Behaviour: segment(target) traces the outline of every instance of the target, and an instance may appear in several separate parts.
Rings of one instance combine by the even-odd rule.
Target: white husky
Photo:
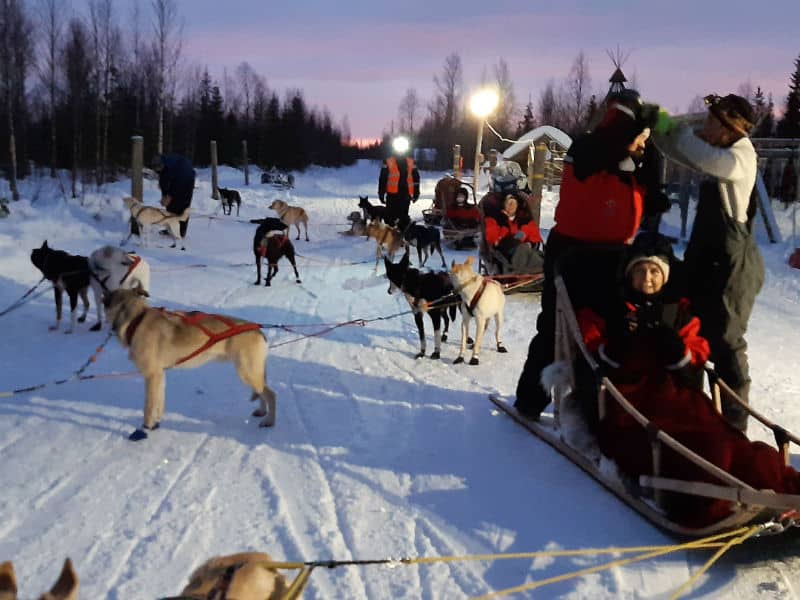
[[[500,339],[500,329],[502,324],[505,298],[501,285],[495,281],[485,278],[474,272],[473,267],[474,258],[470,255],[463,264],[458,264],[453,261],[449,275],[455,289],[460,295],[463,301],[460,306],[462,317],[461,330],[462,334],[459,354],[453,363],[460,363],[464,361],[463,355],[466,349],[469,323],[473,316],[476,321],[476,333],[470,365],[478,365],[480,349],[483,336],[487,328],[489,319],[494,316],[496,326],[495,335],[497,351],[502,353],[507,352]]]
[[[179,239],[181,242],[181,249],[185,251],[185,243],[184,239],[180,237],[179,223],[188,220],[191,208],[187,208],[181,215],[175,215],[161,208],[144,204],[137,199],[132,197],[126,197],[123,201],[130,211],[131,215],[138,223],[140,231],[140,237],[144,246],[148,245],[149,241],[150,229],[155,226],[165,227],[173,239],[173,248],[177,245]]]
[[[150,288],[150,268],[148,263],[139,255],[127,252],[121,248],[110,246],[105,246],[96,250],[89,256],[90,282],[94,294],[97,311],[97,323],[91,327],[92,331],[100,330],[102,326],[104,308],[102,300],[104,293],[109,293],[117,289],[133,289],[138,287],[149,292]]]

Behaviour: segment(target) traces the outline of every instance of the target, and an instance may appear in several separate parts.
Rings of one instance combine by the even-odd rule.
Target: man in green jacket
[[[700,186],[697,213],[684,256],[693,311],[701,320],[701,335],[709,341],[715,370],[743,401],[748,402],[750,381],[744,336],[756,296],[764,282],[764,265],[754,237],[753,224],[756,208],[755,198],[752,193],[757,173],[757,155],[748,136],[754,124],[753,110],[749,102],[740,96],[731,94],[724,97],[713,95],[707,96],[708,115],[702,129],[697,133],[685,125],[679,126],[663,111],[655,128],[654,142],[668,157],[705,175],[706,179]],[[730,423],[742,431],[747,429],[747,411],[734,402],[723,402],[723,413]]]

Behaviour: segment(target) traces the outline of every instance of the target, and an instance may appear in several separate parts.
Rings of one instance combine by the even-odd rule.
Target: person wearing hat
[[[604,318],[588,307],[578,311],[577,318],[583,339],[589,351],[596,353],[603,373],[635,409],[650,421],[646,429],[617,402],[606,400],[604,417],[592,423],[599,451],[635,482],[642,475],[653,475],[651,436],[653,431],[663,431],[697,454],[753,487],[791,494],[800,493],[800,473],[785,465],[779,452],[762,442],[752,442],[716,412],[710,399],[694,385],[694,373],[701,372],[709,353],[709,344],[700,333],[702,326],[681,288],[682,282],[675,274],[682,264],[672,256],[671,246],[663,237],[649,233],[639,235],[623,262],[622,294],[611,313]],[[669,519],[687,526],[699,527],[718,522],[731,514],[731,502],[675,493],[669,497],[666,507]],[[718,483],[714,478],[675,452],[666,449],[661,456],[660,477]],[[596,383],[592,403],[597,407]]]
[[[406,155],[409,146],[406,138],[401,136],[394,139],[392,144],[393,154],[385,160],[379,173],[378,192],[378,199],[387,206],[387,224],[392,225],[408,219],[410,203],[418,200],[420,193],[420,177],[414,159]]]
[[[622,252],[633,239],[645,214],[654,214],[668,210],[669,202],[656,183],[644,177],[646,170],[641,163],[653,120],[653,105],[644,105],[636,91],[627,90],[609,99],[608,106],[601,120],[593,130],[574,141],[565,157],[559,199],[555,212],[555,223],[548,236],[545,250],[544,279],[540,313],[537,319],[537,332],[530,343],[527,358],[517,384],[515,408],[529,418],[537,419],[551,400],[540,381],[542,371],[554,359],[556,297],[554,280],[556,267],[562,257],[579,252],[590,253],[586,261],[577,261],[583,270],[575,279],[581,286],[570,288],[571,300],[577,309],[591,300],[602,313],[601,303],[607,300],[603,292],[616,271]]]
[[[753,224],[757,206],[752,194],[757,174],[757,155],[748,136],[754,125],[754,114],[751,104],[741,96],[730,94],[723,97],[711,94],[705,98],[708,114],[701,130],[696,133],[686,125],[680,126],[662,110],[655,128],[656,145],[670,158],[704,174],[707,178],[700,186],[696,216],[684,256],[692,305],[702,324],[702,334],[711,344],[711,358],[717,373],[744,402],[748,402],[750,382],[745,336],[748,322],[756,297],[764,281],[764,264],[756,243]],[[738,404],[723,398],[723,413],[734,426],[745,432],[749,413]]]
[[[153,169],[159,173],[159,187],[162,193],[161,204],[169,212],[178,216],[191,206],[192,197],[194,189],[196,174],[189,159],[181,155],[175,154],[164,154],[155,156],[153,163]],[[180,237],[185,238],[187,232],[189,219],[180,222]]]

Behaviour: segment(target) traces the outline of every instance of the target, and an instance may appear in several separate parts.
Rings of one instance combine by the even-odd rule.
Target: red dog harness
[[[129,258],[132,258],[132,263],[124,275],[119,282],[120,287],[130,275],[137,267],[140,264],[142,260],[140,256],[135,254],[128,254]]]
[[[148,311],[155,310],[167,316],[177,316],[186,324],[200,329],[208,336],[208,340],[199,348],[187,356],[176,362],[174,367],[192,359],[217,343],[234,336],[249,331],[261,330],[261,326],[257,323],[247,322],[238,323],[231,319],[220,315],[204,313],[197,311],[186,312],[174,311],[168,311],[163,308],[148,308],[135,317],[129,324],[125,333],[126,344],[130,347],[135,333]],[[225,324],[228,328],[220,332],[213,332],[200,323],[208,317]]]

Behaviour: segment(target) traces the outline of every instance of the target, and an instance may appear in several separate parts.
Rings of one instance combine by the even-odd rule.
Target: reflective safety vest
[[[399,166],[395,157],[388,157],[386,161],[388,172],[386,191],[389,194],[395,194],[399,193],[400,174]],[[408,190],[408,195],[413,198],[414,194],[414,182],[412,173],[414,166],[414,159],[406,157],[406,178]]]

